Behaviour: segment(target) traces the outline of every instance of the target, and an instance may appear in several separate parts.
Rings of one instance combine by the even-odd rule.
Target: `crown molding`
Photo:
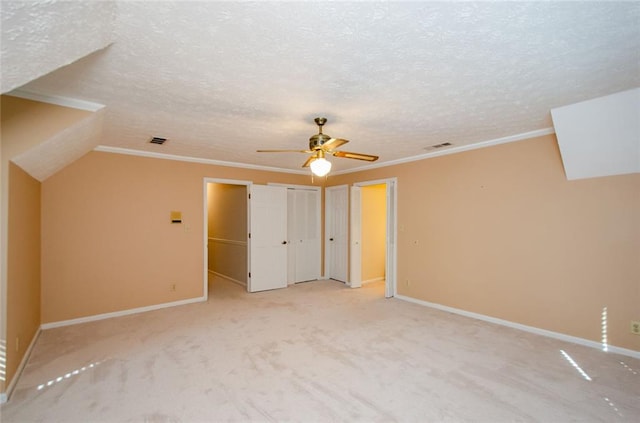
[[[332,175],[338,175],[359,172],[379,168],[397,165],[431,158],[473,150],[553,134],[555,133],[554,129],[552,127],[518,134],[471,144],[451,148],[441,151],[437,151],[400,159],[385,162],[362,166],[355,168],[341,171],[331,172]],[[189,162],[196,163],[274,172],[307,175],[307,171],[248,164],[193,157],[168,154],[101,145],[95,148],[95,151],[138,156],[143,157]]]
[[[267,171],[283,173],[300,174],[306,175],[309,172],[301,170],[294,170],[282,168],[248,164],[193,157],[168,154],[130,149],[117,147],[105,146],[101,146],[95,147],[93,151],[121,154],[152,158],[187,162],[212,165],[221,166],[241,168],[255,170]]]
[[[97,103],[64,97],[42,94],[29,91],[22,89],[16,89],[5,94],[5,95],[41,102],[66,107],[88,111],[95,112],[105,107],[104,105]]]
[[[552,134],[556,133],[553,127],[522,133],[500,138],[449,148],[445,150],[432,152],[409,157],[390,161],[373,164],[347,170],[332,172],[333,175],[346,174],[363,171],[417,161],[452,154],[508,143]]]

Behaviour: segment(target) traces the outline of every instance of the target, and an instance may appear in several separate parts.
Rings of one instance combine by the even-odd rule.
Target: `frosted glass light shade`
[[[310,167],[313,174],[320,177],[327,175],[331,169],[332,164],[324,158],[319,158],[314,160],[310,163]]]

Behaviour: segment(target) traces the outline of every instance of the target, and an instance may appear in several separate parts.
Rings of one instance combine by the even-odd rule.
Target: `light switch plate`
[[[171,223],[182,223],[182,213],[179,211],[171,211],[170,214]]]

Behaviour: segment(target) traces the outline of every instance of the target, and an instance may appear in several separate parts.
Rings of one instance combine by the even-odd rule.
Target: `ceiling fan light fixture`
[[[309,150],[257,150],[257,152],[265,153],[282,152],[295,152],[311,154],[302,166],[303,168],[310,167],[313,175],[321,177],[326,175],[331,171],[332,163],[325,159],[325,154],[329,154],[335,157],[342,158],[362,160],[371,162],[376,161],[379,157],[373,155],[342,151],[336,149],[349,142],[348,140],[340,138],[334,138],[322,133],[322,127],[326,122],[326,118],[319,117],[314,120],[318,126],[318,133],[309,138]]]
[[[330,171],[332,166],[331,162],[330,162],[323,157],[319,157],[310,163],[310,167],[313,174],[320,177],[327,175]]]

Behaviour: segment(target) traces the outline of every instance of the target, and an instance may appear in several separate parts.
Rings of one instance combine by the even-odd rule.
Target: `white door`
[[[288,284],[319,279],[320,275],[321,251],[320,207],[321,201],[319,190],[310,190],[289,188],[288,193]]]
[[[250,191],[250,268],[248,288],[249,292],[255,292],[287,287],[287,191],[286,187],[272,186],[252,185]]]
[[[332,279],[344,282],[347,282],[348,256],[348,185],[326,188],[325,193],[325,276]]]
[[[357,288],[361,287],[362,277],[362,267],[361,260],[362,254],[361,245],[362,233],[361,226],[361,189],[358,185],[351,187],[351,223],[350,227],[351,231],[351,244],[350,255],[351,259],[350,268],[350,284],[351,288]]]
[[[393,179],[386,182],[386,205],[387,209],[386,230],[386,256],[385,271],[386,275],[385,290],[385,297],[388,298],[395,296],[396,280],[396,228],[397,214],[396,193],[396,183]]]

